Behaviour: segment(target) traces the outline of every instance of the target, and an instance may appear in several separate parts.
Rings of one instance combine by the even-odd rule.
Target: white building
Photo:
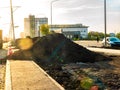
[[[24,30],[25,36],[29,36],[34,37],[40,36],[40,28],[39,30],[40,25],[44,24],[48,24],[48,18],[44,17],[46,18],[35,18],[35,16],[33,15],[29,15],[29,18],[24,18]]]
[[[51,31],[52,30],[58,33],[58,32],[61,33],[62,33],[67,37],[71,39],[74,38],[87,38],[88,36],[88,26],[84,26],[81,24],[66,24],[62,25],[53,25],[49,27],[51,27]]]

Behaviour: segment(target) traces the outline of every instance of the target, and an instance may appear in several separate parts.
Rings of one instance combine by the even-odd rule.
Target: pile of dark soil
[[[8,58],[13,59],[20,59],[18,60],[22,59],[26,60],[33,59],[37,62],[43,64],[56,64],[63,63],[80,62],[92,62],[104,60],[108,60],[108,57],[102,55],[98,53],[96,53],[92,51],[90,51],[84,47],[77,44],[72,41],[64,36],[65,35],[61,34],[53,33],[55,34],[50,34],[46,36],[42,37],[36,37],[32,39],[33,43],[33,44],[32,48],[31,48],[27,50],[20,50],[16,52],[11,56]]]

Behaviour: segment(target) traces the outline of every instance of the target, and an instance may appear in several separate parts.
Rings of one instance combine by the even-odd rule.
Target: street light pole
[[[12,34],[12,38],[14,45],[15,43],[15,37],[14,28],[14,24],[13,13],[12,0],[10,0],[10,5],[11,17],[11,24]]]
[[[60,1],[58,0],[53,0],[53,2],[52,0],[50,4],[51,6],[51,30],[52,28],[52,4],[57,1]]]
[[[106,40],[106,28],[107,30],[106,23],[106,0],[104,0],[104,24],[105,36],[105,47],[107,43]]]

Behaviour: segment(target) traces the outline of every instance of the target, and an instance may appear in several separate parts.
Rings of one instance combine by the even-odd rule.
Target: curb
[[[32,61],[34,65],[38,67],[50,80],[58,87],[62,90],[66,90],[57,82],[50,76],[41,68],[33,61]]]
[[[5,90],[12,90],[11,84],[11,80],[10,67],[10,63],[8,59],[6,65],[6,69],[5,82]]]

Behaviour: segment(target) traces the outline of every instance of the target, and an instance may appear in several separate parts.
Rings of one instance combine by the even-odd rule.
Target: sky
[[[104,0],[58,0],[52,3],[52,23],[55,24],[76,24],[81,23],[86,26],[89,26],[88,31],[93,31],[104,32]],[[21,31],[22,32],[24,29],[24,18],[29,16],[31,13],[31,15],[35,15],[35,17],[46,17],[48,18],[48,22],[50,25],[51,21],[50,22],[51,18],[51,2],[54,0],[12,0],[13,8],[14,22],[15,26],[20,26],[14,29],[17,37]],[[110,32],[116,33],[120,32],[120,10],[120,0],[106,0],[107,16],[107,33],[112,33]],[[1,29],[5,30],[3,31],[4,35],[8,35],[9,34],[10,22],[10,0],[0,0],[0,29]]]

